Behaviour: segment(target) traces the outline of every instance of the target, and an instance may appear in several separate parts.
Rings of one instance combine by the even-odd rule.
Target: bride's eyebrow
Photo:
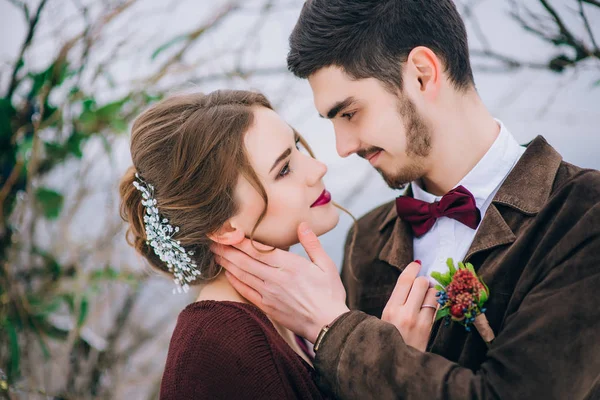
[[[289,156],[291,155],[292,150],[291,148],[287,148],[275,161],[270,170],[269,173],[273,171],[273,170],[278,164]]]

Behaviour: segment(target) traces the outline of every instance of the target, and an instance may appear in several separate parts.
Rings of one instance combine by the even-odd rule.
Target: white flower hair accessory
[[[187,252],[181,245],[179,241],[172,238],[179,231],[179,227],[174,227],[170,225],[168,219],[164,218],[161,220],[157,206],[157,202],[154,196],[154,186],[145,182],[136,172],[135,177],[139,180],[133,182],[134,187],[141,192],[143,198],[142,203],[145,207],[146,213],[144,220],[146,235],[146,243],[152,247],[155,254],[167,265],[168,269],[174,276],[174,281],[177,287],[173,292],[188,292],[189,288],[188,283],[192,281],[202,274],[190,257],[195,253],[191,251]]]

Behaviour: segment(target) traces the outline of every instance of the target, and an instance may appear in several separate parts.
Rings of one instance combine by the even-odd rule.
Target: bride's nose
[[[311,164],[307,175],[307,183],[309,186],[313,186],[319,183],[327,172],[327,166],[321,161],[311,158],[307,161]]]

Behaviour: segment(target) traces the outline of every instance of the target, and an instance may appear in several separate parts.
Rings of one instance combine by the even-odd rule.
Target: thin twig
[[[239,5],[235,2],[231,2],[220,10],[215,16],[213,16],[209,22],[203,24],[191,32],[187,34],[185,42],[181,48],[163,64],[155,74],[150,77],[145,79],[145,85],[154,85],[160,81],[167,73],[171,66],[181,61],[182,57],[193,43],[203,34],[208,30],[215,27],[227,17],[233,11],[239,8]]]
[[[562,19],[558,14],[554,8],[545,0],[539,0],[543,6],[550,14],[555,21],[562,35],[567,39],[568,43],[573,45],[574,47],[578,47],[578,42],[566,26]]]
[[[536,113],[536,118],[540,118],[543,117],[554,103],[559,95],[563,93],[564,88],[570,83],[576,80],[571,76],[564,76],[560,82],[555,86],[553,91],[548,95],[547,95],[545,103],[542,106]],[[574,73],[577,74],[577,69],[573,69]]]
[[[115,319],[112,330],[108,335],[106,339],[107,343],[107,347],[100,355],[98,361],[91,374],[90,392],[93,396],[98,395],[99,389],[100,379],[104,370],[110,366],[115,356],[115,349],[117,341],[126,325],[126,322],[141,291],[136,287],[133,292],[127,296],[121,310]],[[105,398],[110,398],[109,393],[105,393]]]
[[[475,33],[475,34],[485,49],[490,49],[491,46],[478,20],[474,15],[474,8],[481,2],[477,1],[474,1],[467,4],[463,7],[463,13],[466,19],[470,21]]]
[[[13,70],[9,87],[6,96],[6,98],[10,100],[19,82],[17,76],[19,71],[24,64],[23,60],[24,54],[30,45],[32,40],[42,11],[48,0],[42,0],[39,5],[33,18],[29,20],[28,32],[26,38],[21,47],[21,49]]]
[[[30,18],[29,8],[28,8],[27,4],[21,1],[17,0],[8,0],[9,2],[18,8],[22,9],[25,17],[26,21],[29,22]]]
[[[599,53],[600,53],[600,50],[595,40],[595,38],[590,25],[583,6],[583,0],[578,0],[579,9],[579,13],[583,21],[591,41],[593,46],[594,46],[594,52]]]
[[[246,38],[242,44],[239,48],[236,64],[240,69],[242,67],[242,63],[245,50],[255,41],[261,28],[264,26],[265,22],[270,15],[270,11],[273,6],[273,0],[267,0],[261,8],[259,18],[257,18],[252,28],[248,30],[246,34]]]
[[[492,59],[502,62],[509,69],[523,68],[524,67],[534,69],[548,69],[548,64],[544,63],[533,62],[529,62],[517,60],[508,56],[497,53],[491,50],[483,50],[475,49],[470,51],[471,55],[485,58]]]
[[[505,72],[522,68],[551,70],[557,72],[562,72],[565,68],[578,66],[581,61],[589,57],[600,58],[600,51],[595,40],[588,20],[583,10],[582,3],[587,0],[577,0],[580,7],[580,13],[595,48],[590,49],[571,32],[555,8],[546,0],[539,0],[546,13],[549,14],[550,19],[543,19],[548,15],[534,12],[528,8],[520,5],[516,0],[509,0],[511,7],[509,14],[525,30],[532,33],[537,37],[556,46],[564,45],[574,50],[575,55],[571,57],[564,54],[553,55],[551,59],[545,63],[530,61],[521,61],[496,52],[484,45],[483,49],[472,50],[471,54],[476,57],[499,61],[502,65],[473,65],[474,70],[489,72]],[[476,30],[476,34],[480,37],[482,33]],[[471,16],[471,10],[467,9],[467,14]],[[547,24],[552,21],[553,27]],[[521,15],[524,9],[525,15]],[[472,22],[476,28],[476,22]]]
[[[247,79],[253,76],[269,76],[275,74],[288,73],[287,67],[283,66],[276,66],[274,67],[268,67],[245,70],[235,70],[211,74],[189,79],[186,83],[193,84],[198,84],[223,80],[228,80],[235,78]]]
[[[600,1],[594,0],[581,0],[584,2],[591,5],[598,7],[600,7]]]

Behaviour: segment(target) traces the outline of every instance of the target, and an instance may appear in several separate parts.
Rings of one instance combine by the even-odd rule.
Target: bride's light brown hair
[[[161,216],[168,219],[171,225],[181,228],[176,237],[186,250],[194,252],[193,258],[202,272],[201,280],[212,279],[221,272],[209,248],[211,241],[207,236],[217,231],[239,211],[234,199],[234,192],[240,175],[249,181],[264,200],[265,206],[252,231],[251,237],[267,213],[268,198],[265,190],[250,163],[246,152],[243,137],[253,123],[255,107],[273,108],[263,94],[247,91],[221,90],[206,94],[199,93],[173,96],[152,106],[141,114],[135,121],[132,128],[130,149],[133,163],[120,182],[121,216],[129,225],[127,232],[127,241],[157,269],[169,273],[166,265],[154,253],[152,248],[147,244],[143,218],[145,213],[141,193],[133,185],[136,172],[147,182],[154,186],[154,196]],[[295,132],[302,146],[314,157],[307,143]]]

